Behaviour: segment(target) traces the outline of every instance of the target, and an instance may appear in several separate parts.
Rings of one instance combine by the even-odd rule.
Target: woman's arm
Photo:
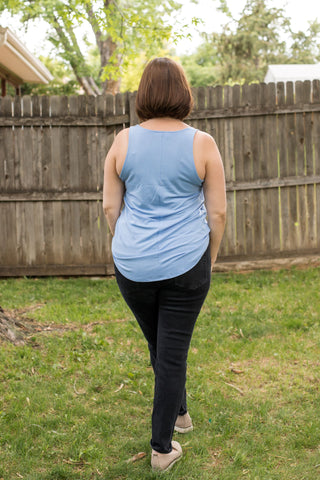
[[[212,269],[216,260],[220,244],[223,236],[226,219],[226,193],[224,169],[220,154],[217,146],[213,138],[209,135],[200,131],[200,152],[204,162],[205,168],[205,175],[203,187],[204,191],[205,202],[208,218],[208,222],[210,229],[210,241],[211,263]]]
[[[108,153],[105,161],[104,172],[103,201],[103,208],[109,227],[111,234],[114,235],[116,223],[120,215],[123,200],[124,190],[124,185],[119,176],[117,170],[119,163],[123,164],[122,157],[123,155],[121,141],[123,135],[118,134]]]

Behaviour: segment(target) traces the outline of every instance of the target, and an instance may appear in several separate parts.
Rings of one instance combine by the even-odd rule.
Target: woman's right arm
[[[226,191],[224,169],[219,150],[213,138],[209,135],[203,132],[199,132],[199,143],[201,159],[205,167],[205,174],[203,188],[204,192],[205,204],[207,210],[208,224],[210,228],[210,240],[211,266],[212,270],[216,260],[220,244],[224,233],[226,218]]]
[[[128,143],[128,129],[127,129],[120,132],[115,139],[108,153],[105,161],[104,172],[103,201],[103,208],[109,227],[111,234],[114,235],[116,223],[120,215],[121,211],[124,193],[124,184],[120,178],[120,173],[125,159]]]

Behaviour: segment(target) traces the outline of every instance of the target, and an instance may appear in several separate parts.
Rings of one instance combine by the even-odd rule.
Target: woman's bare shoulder
[[[214,139],[211,135],[206,132],[199,130],[197,130],[195,138],[195,142],[197,142],[199,146],[205,147],[206,148],[209,146],[214,147],[212,146],[216,146],[216,143]]]
[[[129,128],[125,128],[118,133],[115,138],[113,144],[111,148],[112,152],[115,162],[116,171],[117,171],[119,175],[121,171],[125,160],[128,148],[129,136]]]
[[[220,156],[220,154],[216,143],[213,137],[209,134],[203,131],[198,130],[195,136],[194,147],[195,154],[200,157],[205,164]]]
[[[129,132],[130,128],[126,128],[122,130],[116,135],[116,136],[114,141],[115,145],[120,146],[123,142],[127,143],[128,141],[129,136]]]

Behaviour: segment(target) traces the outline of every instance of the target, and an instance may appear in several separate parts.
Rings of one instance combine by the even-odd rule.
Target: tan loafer
[[[182,458],[182,449],[179,443],[175,441],[172,441],[172,451],[167,454],[163,454],[156,451],[152,450],[151,460],[151,464],[153,471],[165,472],[172,468],[175,463]]]
[[[186,414],[182,416],[178,415],[175,425],[174,429],[179,433],[185,433],[189,432],[193,430],[193,426],[191,418],[188,412]]]

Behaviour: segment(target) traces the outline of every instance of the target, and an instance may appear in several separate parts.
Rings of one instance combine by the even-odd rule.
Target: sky
[[[221,12],[216,11],[220,0],[199,0],[196,5],[190,0],[179,0],[183,5],[180,18],[181,24],[190,24],[193,17],[199,18],[204,22],[198,26],[198,30],[209,33],[214,31],[219,32],[227,19]],[[269,4],[278,8],[283,7],[285,11],[285,15],[291,19],[291,24],[294,31],[308,29],[308,21],[317,19],[320,23],[320,4],[319,0],[272,0]],[[50,43],[45,40],[46,32],[45,24],[38,23],[26,32],[16,19],[12,19],[7,13],[0,15],[0,24],[3,28],[7,26],[13,30],[23,42],[31,52],[37,56],[41,55],[47,55],[52,47]],[[198,45],[201,43],[201,36],[195,27],[191,27],[190,32],[192,37],[191,40],[185,39],[179,41],[175,47],[177,55],[188,54],[193,53]],[[227,4],[235,18],[242,10],[247,0],[227,0]]]

